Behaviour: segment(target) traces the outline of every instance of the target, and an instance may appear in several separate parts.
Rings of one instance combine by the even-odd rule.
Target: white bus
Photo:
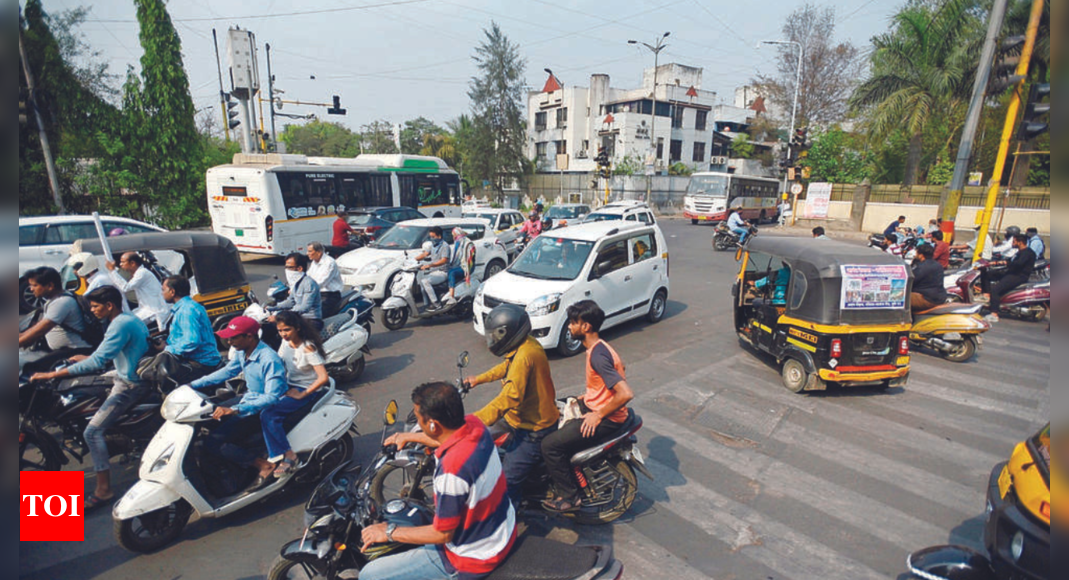
[[[744,219],[765,221],[777,219],[780,182],[775,179],[719,172],[702,172],[692,174],[684,200],[684,218],[690,220],[694,225],[704,221],[717,222],[727,219],[733,210],[738,209]]]
[[[390,207],[405,206],[417,209],[427,217],[460,217],[463,193],[459,175],[438,158],[407,155],[361,155],[355,158],[334,158],[271,154],[236,154],[232,164],[210,168],[206,175],[207,202],[214,232],[231,240],[241,252],[277,255],[303,250],[310,242],[330,243],[336,210],[369,207]]]

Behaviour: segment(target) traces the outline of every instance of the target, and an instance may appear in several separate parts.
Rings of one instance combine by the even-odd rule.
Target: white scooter
[[[165,399],[161,412],[165,421],[142,456],[138,483],[125,494],[113,509],[114,531],[119,545],[132,552],[147,553],[161,549],[178,538],[188,521],[225,516],[276,494],[291,481],[318,481],[351,458],[357,433],[354,421],[360,409],[346,394],[336,391],[332,380],[326,391],[317,401],[292,415],[286,422],[288,440],[299,458],[297,470],[256,491],[244,491],[256,478],[256,470],[238,466],[208,452],[201,440],[218,422],[211,418],[217,404],[207,396],[187,386],[179,387]],[[258,428],[248,441],[234,442],[251,448],[264,440]]]
[[[359,312],[352,308],[324,321],[324,327],[320,335],[324,342],[323,346],[326,354],[326,369],[331,377],[342,383],[349,383],[359,378],[366,366],[365,355],[372,354],[368,346],[369,332],[358,322]],[[259,304],[253,303],[245,311],[243,315],[263,324],[271,315]]]
[[[429,311],[419,306],[416,299],[417,281],[421,264],[414,260],[410,259],[405,261],[399,273],[394,277],[390,290],[391,296],[382,303],[382,323],[388,330],[397,330],[404,327],[409,318],[419,319],[450,315],[460,318],[470,317],[472,313],[472,305],[477,291],[481,284],[481,276],[473,271],[470,284],[461,279],[454,291],[456,302],[451,304],[443,300],[449,290],[446,282],[435,288],[437,294],[442,298],[443,308]]]

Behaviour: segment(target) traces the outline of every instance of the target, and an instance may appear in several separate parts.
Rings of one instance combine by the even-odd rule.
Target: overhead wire
[[[334,13],[413,4],[428,2],[432,0],[394,0],[380,3],[341,7],[268,14],[256,14],[225,16],[200,17],[171,19],[175,22],[204,22],[246,20],[258,20],[276,18]],[[138,22],[132,19],[94,19],[93,22],[121,23]]]

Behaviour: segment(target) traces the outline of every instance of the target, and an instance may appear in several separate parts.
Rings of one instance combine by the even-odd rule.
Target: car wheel
[[[655,295],[650,304],[650,308],[646,319],[651,323],[657,323],[662,319],[666,311],[667,293],[665,290],[659,290]]]
[[[557,350],[560,355],[566,357],[571,357],[576,355],[582,350],[583,346],[581,341],[572,337],[567,324],[564,324],[558,342]]]
[[[483,281],[485,282],[495,275],[499,273],[505,269],[505,265],[504,262],[498,259],[494,259],[487,265]]]
[[[40,307],[43,301],[37,298],[30,289],[28,281],[24,279],[19,281],[19,314],[24,315]]]

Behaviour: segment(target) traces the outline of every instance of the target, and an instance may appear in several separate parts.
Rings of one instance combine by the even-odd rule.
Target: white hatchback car
[[[519,229],[525,221],[523,214],[515,210],[505,209],[479,208],[478,210],[464,213],[463,218],[474,218],[486,220],[490,225],[491,229],[505,247],[510,257],[514,256],[516,243],[519,238]]]
[[[510,267],[483,285],[474,301],[474,327],[479,334],[485,335],[484,321],[491,309],[504,302],[524,306],[531,318],[533,335],[545,349],[555,348],[564,356],[578,354],[583,345],[571,336],[566,323],[566,310],[571,304],[588,299],[594,300],[606,313],[605,329],[632,319],[645,317],[651,322],[657,322],[664,316],[669,292],[669,256],[665,239],[659,228],[639,223],[611,221],[562,228],[536,238]]]
[[[646,203],[638,201],[618,201],[603,206],[586,216],[584,223],[621,220],[631,222],[640,222],[646,224],[655,224],[656,221],[652,211]]]
[[[476,268],[484,268],[483,281],[488,279],[504,269],[508,262],[508,256],[504,246],[488,228],[486,221],[481,219],[449,218],[431,218],[406,221],[396,225],[379,239],[364,247],[344,254],[337,260],[343,283],[362,291],[366,297],[376,300],[385,299],[393,276],[399,271],[407,256],[414,258],[420,253],[423,242],[428,239],[430,228],[434,226],[442,227],[444,241],[453,244],[452,229],[458,226],[465,230],[476,247]]]

